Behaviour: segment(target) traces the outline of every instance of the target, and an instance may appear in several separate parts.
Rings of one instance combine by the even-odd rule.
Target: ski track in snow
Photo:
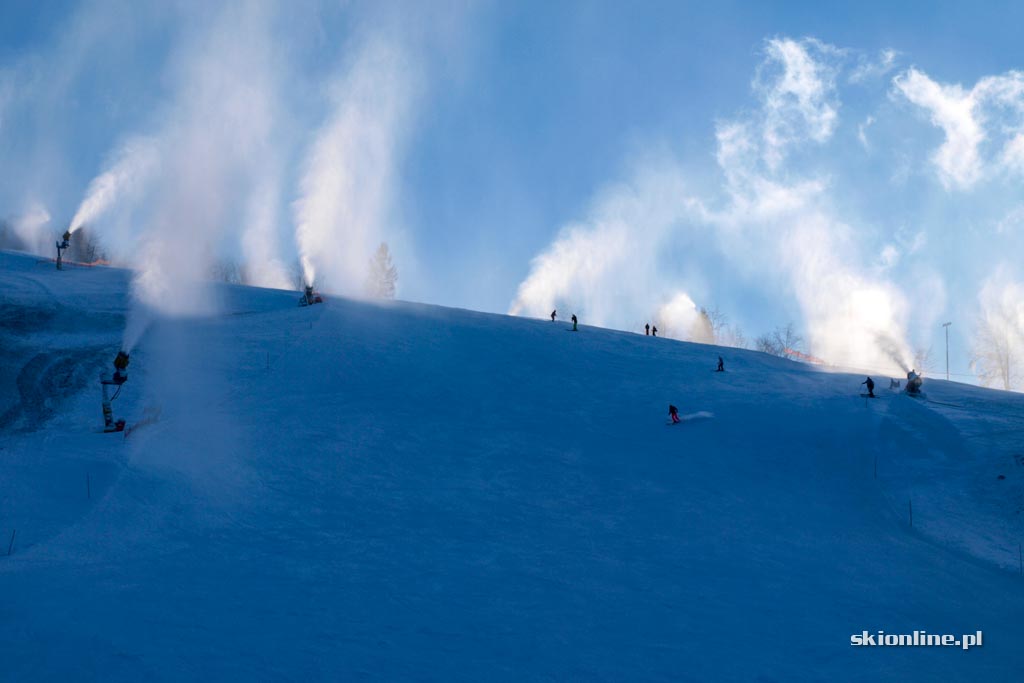
[[[18,344],[0,369],[0,406],[24,406],[26,358],[81,350],[64,377],[88,376],[42,413],[23,413],[0,432],[0,540],[18,529],[13,555],[0,558],[0,653],[4,679],[192,680],[342,679],[829,680],[1012,680],[1021,668],[1024,602],[1016,555],[1024,503],[1024,397],[928,379],[928,402],[881,390],[875,402],[858,398],[860,376],[829,373],[751,352],[672,342],[581,326],[578,334],[562,336],[559,324],[421,305],[360,303],[330,296],[325,305],[299,310],[294,293],[223,286],[214,289],[224,314],[209,318],[157,321],[139,342],[115,413],[134,423],[159,408],[161,418],[128,438],[94,432],[102,424],[95,367],[108,370],[123,329],[130,275],[115,269],[56,270],[28,257],[0,252],[0,323],[20,309],[32,324],[1,336]],[[853,648],[850,634],[877,632],[986,633],[983,648]],[[684,412],[685,430],[657,427],[671,401]],[[728,377],[707,377],[720,352],[730,365]],[[37,390],[54,390],[42,368]]]

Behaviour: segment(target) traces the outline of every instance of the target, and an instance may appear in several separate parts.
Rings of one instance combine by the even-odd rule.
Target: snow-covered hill
[[[858,397],[863,377],[826,373],[766,355],[581,327],[415,304],[374,304],[331,298],[322,306],[297,309],[295,293],[225,286],[213,289],[221,313],[203,318],[154,321],[138,343],[115,412],[133,424],[159,413],[160,419],[123,436],[101,433],[99,378],[120,346],[129,311],[129,274],[115,269],[56,269],[35,257],[0,252],[0,677],[12,680],[543,679],[600,680],[1016,680],[1024,664],[1024,581],[1017,546],[1024,537],[1024,398],[929,379],[926,402],[888,391],[883,377],[876,401]],[[852,647],[849,637],[862,632],[985,634],[982,648]],[[670,401],[684,414],[708,410],[714,417],[665,426]],[[712,372],[720,352],[729,372]]]

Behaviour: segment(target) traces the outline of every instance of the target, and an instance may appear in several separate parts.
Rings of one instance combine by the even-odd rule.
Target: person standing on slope
[[[670,403],[669,410],[669,415],[671,419],[671,423],[675,424],[680,422],[680,420],[677,407],[671,404]]]
[[[648,323],[649,324],[645,324],[645,335],[648,336],[650,335],[650,324]]]
[[[657,335],[657,328],[658,327],[654,326],[652,328],[652,336],[656,337]]]
[[[724,372],[724,361],[723,359],[720,355],[718,358],[718,364],[716,370],[716,372]]]
[[[572,331],[578,331],[578,324],[577,317],[574,313],[571,318],[573,325]]]
[[[550,315],[552,321],[555,321],[556,315],[556,310],[553,310]]]
[[[874,382],[871,377],[867,377],[865,381],[860,384],[867,386],[868,393],[868,397],[874,398],[875,396],[873,392]]]

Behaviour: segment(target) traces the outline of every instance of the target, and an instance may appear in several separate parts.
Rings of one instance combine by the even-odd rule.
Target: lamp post
[[[942,325],[945,330],[946,354],[946,376],[948,382],[949,380],[949,361],[948,338],[948,332],[949,326],[953,323],[947,322]]]

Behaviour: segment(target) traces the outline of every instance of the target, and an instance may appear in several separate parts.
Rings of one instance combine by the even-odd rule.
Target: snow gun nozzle
[[[124,383],[127,379],[127,374],[126,370],[129,363],[129,354],[123,350],[120,350],[115,358],[113,362],[115,368],[115,372],[113,378],[115,382],[119,384]]]
[[[299,306],[307,306],[315,304],[322,303],[322,297],[317,293],[315,291],[312,284],[304,285],[302,296],[301,295],[299,302]]]

